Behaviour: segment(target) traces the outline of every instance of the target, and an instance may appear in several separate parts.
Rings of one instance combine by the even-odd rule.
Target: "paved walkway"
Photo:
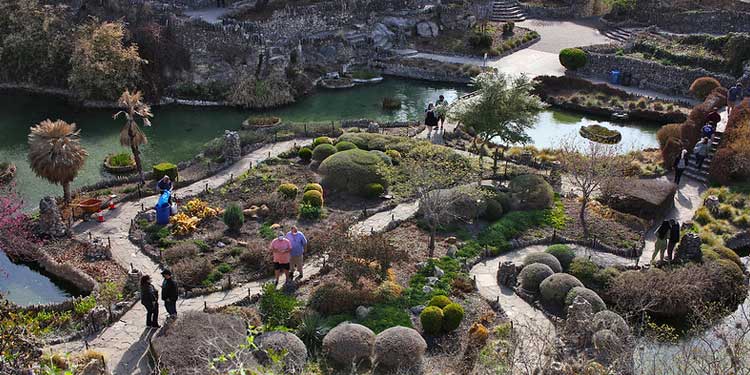
[[[395,225],[411,218],[416,214],[419,208],[419,203],[416,201],[406,203],[402,203],[390,210],[378,213],[371,216],[362,221],[355,224],[350,228],[351,233],[361,235],[366,235],[372,233],[379,233],[390,230]]]
[[[230,9],[225,7],[226,8],[207,8],[189,11],[185,11],[184,14],[192,18],[196,18],[212,24],[217,24],[222,22],[221,18],[228,13]]]
[[[145,309],[141,304],[137,304],[118,321],[95,337],[87,338],[90,347],[103,353],[113,374],[151,374],[148,364],[147,348],[151,333],[145,329]],[[147,197],[140,200],[121,204],[117,209],[105,213],[105,223],[89,222],[82,222],[72,228],[77,235],[87,238],[90,232],[94,237],[109,237],[112,241],[112,258],[125,268],[133,267],[152,277],[155,286],[160,287],[159,266],[142,253],[139,248],[128,240],[130,222],[141,209],[142,204],[146,207],[153,206],[155,197]],[[299,144],[310,140],[302,139],[296,139],[265,146],[247,155],[235,164],[213,176],[176,191],[182,197],[197,195],[207,187],[216,188],[227,182],[232,175],[238,176],[269,156],[275,156],[291,148],[295,143]],[[239,285],[233,289],[184,300],[178,302],[177,311],[202,310],[205,303],[212,306],[231,304],[250,294],[258,293],[263,283],[271,279],[267,279]],[[52,346],[52,351],[69,352],[83,349],[84,341],[75,341]],[[307,279],[317,273],[320,267],[315,260],[305,265],[305,274]],[[166,318],[162,314],[161,321]]]

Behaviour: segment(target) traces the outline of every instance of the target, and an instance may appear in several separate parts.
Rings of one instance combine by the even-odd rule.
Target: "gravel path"
[[[96,336],[86,338],[89,347],[103,353],[113,374],[150,374],[147,351],[150,337],[154,332],[145,328],[145,309],[139,302],[119,320]],[[86,239],[90,234],[96,238],[111,238],[113,259],[126,268],[133,267],[152,277],[155,286],[159,289],[161,278],[158,265],[141,252],[139,248],[129,241],[128,236],[131,221],[141,209],[141,205],[151,207],[154,203],[156,197],[147,197],[137,201],[123,203],[118,207],[105,213],[105,223],[83,222],[73,226],[74,233]],[[291,148],[295,143],[299,144],[310,140],[302,139],[296,139],[265,146],[247,155],[228,168],[210,177],[183,188],[178,188],[176,193],[183,197],[196,195],[207,187],[216,188],[227,182],[232,175],[238,176],[261,161]],[[233,303],[248,295],[260,292],[262,284],[271,280],[266,279],[242,284],[230,290],[178,301],[177,312],[190,310],[199,311],[206,305],[214,307]],[[52,351],[69,352],[83,349],[86,343],[82,340],[51,346]],[[309,278],[318,272],[320,268],[318,260],[314,259],[305,265],[305,277]],[[160,307],[161,322],[165,320],[165,311]]]

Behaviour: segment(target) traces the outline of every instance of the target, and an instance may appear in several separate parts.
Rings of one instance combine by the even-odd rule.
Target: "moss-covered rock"
[[[379,183],[385,187],[386,182],[379,168],[385,163],[377,156],[361,149],[343,151],[335,154],[329,157],[322,162],[319,168],[319,172],[323,177],[322,183],[326,188],[358,194],[362,195],[366,192],[365,188],[368,184],[375,183]]]
[[[554,271],[547,265],[542,263],[534,263],[524,267],[520,272],[518,278],[521,284],[521,288],[527,293],[531,294],[535,294],[539,292],[539,286],[543,280],[553,275]]]
[[[329,157],[337,152],[337,149],[333,145],[324,143],[317,146],[313,149],[312,154],[312,159],[318,161],[322,161]]]
[[[571,275],[563,273],[557,273],[543,280],[539,287],[542,302],[545,307],[555,312],[561,312],[564,306],[566,297],[571,290],[576,287],[583,287],[583,285],[578,279]]]
[[[626,321],[618,314],[609,310],[604,310],[596,313],[592,319],[592,323],[596,331],[599,331],[605,329],[614,332],[618,337],[623,338],[630,336],[630,328]]]
[[[542,252],[535,252],[527,255],[524,259],[523,264],[526,265],[530,265],[534,263],[540,263],[545,264],[551,268],[555,273],[562,272],[563,268],[557,258],[551,254]]]
[[[358,148],[354,143],[346,141],[341,141],[337,143],[336,143],[335,147],[338,152],[354,149]]]

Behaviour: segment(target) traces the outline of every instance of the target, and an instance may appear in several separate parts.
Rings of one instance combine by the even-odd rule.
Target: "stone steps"
[[[628,41],[634,34],[632,31],[617,27],[609,27],[600,30],[601,34],[609,38],[623,43]]]
[[[361,32],[355,31],[349,31],[344,34],[344,37],[350,44],[355,45],[361,44],[366,42],[368,38],[367,35]]]
[[[525,14],[516,1],[500,0],[496,0],[493,4],[490,20],[494,22],[520,22],[525,20]]]
[[[709,177],[709,172],[713,157],[719,146],[723,133],[716,131],[711,140],[711,145],[709,149],[709,152],[706,158],[703,162],[700,169],[697,168],[697,164],[695,158],[691,158],[685,171],[684,175],[693,179],[704,183],[708,183]]]

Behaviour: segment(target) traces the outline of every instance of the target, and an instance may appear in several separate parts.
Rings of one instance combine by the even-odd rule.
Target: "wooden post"
[[[208,302],[204,301],[204,310],[207,310],[207,303]]]
[[[87,233],[89,234],[89,240],[92,240],[93,238],[92,233],[91,232]]]
[[[132,261],[130,264],[130,272],[133,273],[134,269]]]
[[[108,248],[111,249],[111,239],[109,235],[107,238],[108,244]]]
[[[230,176],[229,181],[230,183],[233,182],[233,173],[231,173]]]
[[[205,192],[208,192],[208,183],[206,183],[205,186]]]
[[[145,209],[145,207],[143,203],[141,203],[141,211],[144,211]]]

